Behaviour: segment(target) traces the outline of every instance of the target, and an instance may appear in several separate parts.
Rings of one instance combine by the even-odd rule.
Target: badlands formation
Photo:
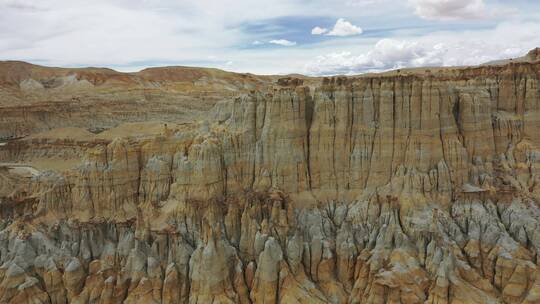
[[[19,62],[0,62],[0,303],[524,303],[540,303],[540,57],[537,49],[522,59],[464,68],[412,69],[351,77],[313,78],[300,76],[280,77],[228,73],[220,70],[173,67],[149,69],[136,73],[121,73],[106,69],[65,69],[41,67]]]

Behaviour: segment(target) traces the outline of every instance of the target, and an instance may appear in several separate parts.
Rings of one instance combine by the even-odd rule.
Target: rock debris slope
[[[387,74],[305,80],[288,78],[216,104],[200,122],[165,126],[155,135],[88,138],[80,142],[67,139],[14,140],[1,147],[0,155],[6,159],[25,159],[38,152],[44,157],[60,152],[84,159],[74,170],[46,171],[31,178],[22,178],[9,168],[1,168],[0,303],[456,303],[540,303],[540,64],[536,60],[472,68],[393,72]]]

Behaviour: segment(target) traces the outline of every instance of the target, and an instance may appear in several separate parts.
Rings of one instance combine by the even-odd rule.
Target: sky
[[[475,65],[494,60],[521,56],[531,49],[540,46],[540,1],[534,0],[269,0],[262,1],[248,0],[45,0],[0,0],[0,60],[20,60],[42,65],[70,67],[100,66],[128,72],[141,70],[147,67],[174,65],[212,67],[230,71],[260,74],[279,74],[298,73],[310,75],[356,74],[407,67]]]

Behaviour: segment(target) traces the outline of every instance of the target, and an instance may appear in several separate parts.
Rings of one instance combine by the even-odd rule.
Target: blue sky
[[[354,74],[395,68],[440,65],[473,65],[504,58],[520,56],[540,44],[540,1],[454,0],[296,0],[238,1],[144,0],[0,0],[0,60],[22,60],[44,65],[63,66],[104,66],[123,71],[136,71],[150,66],[179,65],[214,67],[232,71],[268,74],[302,73],[313,75]]]

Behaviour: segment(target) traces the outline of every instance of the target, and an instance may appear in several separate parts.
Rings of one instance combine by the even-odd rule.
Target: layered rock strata
[[[301,80],[284,79],[271,88],[262,89],[216,104],[203,121],[173,133],[165,128],[162,135],[149,138],[125,137],[87,147],[81,164],[69,173],[45,172],[27,181],[22,189],[2,192],[2,230],[0,234],[0,303],[434,303],[540,303],[540,229],[540,64],[524,62],[497,66],[351,78],[326,78],[315,86],[304,86]],[[0,176],[13,183],[12,172]]]
[[[72,127],[80,127],[95,132],[114,127],[121,123],[154,120],[169,121],[190,120],[195,119],[209,109],[219,100],[258,88],[272,82],[273,77],[256,76],[251,74],[239,74],[213,69],[178,67],[149,68],[135,73],[123,73],[103,68],[81,68],[73,69],[45,67],[16,61],[0,61],[0,140],[22,137],[55,128]]]

